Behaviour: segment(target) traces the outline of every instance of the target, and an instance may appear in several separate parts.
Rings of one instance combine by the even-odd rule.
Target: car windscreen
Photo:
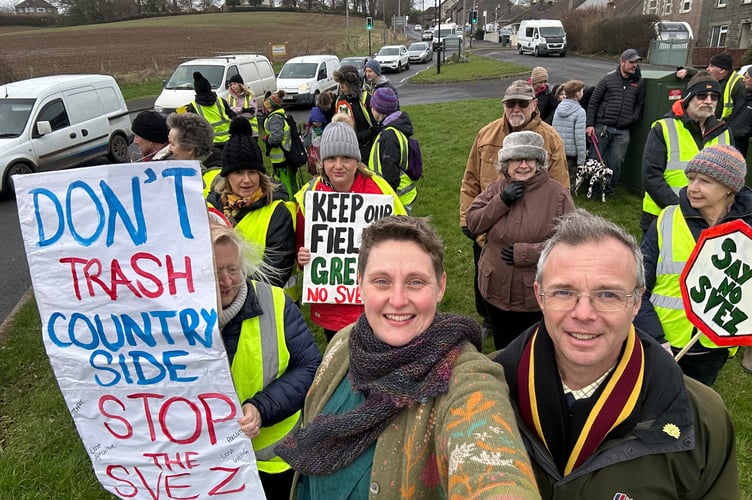
[[[357,69],[363,69],[365,66],[365,59],[363,58],[345,58],[340,61],[341,66],[342,65],[351,65],[355,67]]]
[[[378,55],[386,56],[393,55],[398,55],[399,53],[399,49],[395,47],[384,47],[379,51]]]
[[[414,43],[409,46],[408,50],[411,51],[421,51],[426,50],[427,46],[427,44],[423,43]]]
[[[316,74],[318,63],[286,63],[281,70],[279,74],[279,78],[314,78]]]
[[[17,137],[22,133],[25,128],[36,99],[0,99],[0,137],[8,138],[9,137]]]
[[[180,89],[193,89],[194,81],[193,76],[194,72],[200,72],[210,83],[213,90],[225,86],[222,80],[224,76],[224,66],[220,65],[180,65],[175,71],[164,87],[171,90]]]
[[[541,27],[540,32],[541,36],[545,37],[562,36],[565,34],[562,27]]]

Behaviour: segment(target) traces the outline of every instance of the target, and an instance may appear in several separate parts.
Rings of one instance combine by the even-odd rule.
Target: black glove
[[[501,193],[500,196],[501,200],[506,206],[511,207],[512,203],[516,200],[522,197],[524,193],[525,186],[524,182],[520,181],[516,181],[508,184]]]
[[[514,243],[511,243],[505,247],[501,250],[502,258],[506,263],[510,265],[514,265]]]
[[[462,226],[461,229],[464,235],[473,241],[475,241],[475,236],[466,226]]]

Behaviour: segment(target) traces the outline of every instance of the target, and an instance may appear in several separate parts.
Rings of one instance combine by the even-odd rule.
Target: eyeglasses
[[[504,103],[505,107],[512,109],[516,106],[518,106],[522,109],[524,109],[528,107],[532,101],[531,99],[530,101],[524,100],[505,100]]]
[[[545,292],[541,292],[540,295],[546,308],[553,310],[564,311],[570,311],[575,308],[579,301],[580,297],[587,296],[592,307],[599,312],[613,312],[626,309],[629,299],[636,296],[636,291],[630,294],[620,290],[599,290],[583,293],[578,293],[572,290],[562,289],[552,289]]]
[[[520,164],[524,161],[528,166],[537,166],[537,159],[529,158],[525,158],[523,159],[512,159],[508,160],[508,165],[517,166],[522,165]]]
[[[710,92],[703,92],[697,94],[697,98],[701,101],[703,101],[710,97],[712,101],[718,101],[720,96],[716,93]]]

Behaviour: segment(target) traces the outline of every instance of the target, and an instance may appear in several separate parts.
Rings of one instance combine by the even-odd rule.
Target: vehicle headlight
[[[298,89],[301,93],[308,92],[310,88],[310,83],[302,83],[298,88]]]
[[[154,105],[154,111],[158,113],[161,113],[165,111],[163,106],[158,105]]]

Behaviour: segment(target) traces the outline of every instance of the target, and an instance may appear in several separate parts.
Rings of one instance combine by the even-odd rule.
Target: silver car
[[[412,63],[424,63],[432,60],[433,52],[430,43],[426,42],[413,42],[408,48],[409,61]]]

